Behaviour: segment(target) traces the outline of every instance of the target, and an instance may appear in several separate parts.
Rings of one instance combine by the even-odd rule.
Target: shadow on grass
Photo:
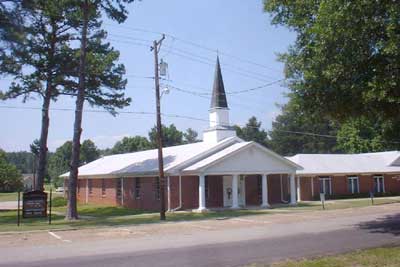
[[[360,229],[368,230],[373,233],[389,233],[399,237],[400,233],[400,213],[397,214],[389,215],[388,215],[377,220],[366,222],[359,224]]]

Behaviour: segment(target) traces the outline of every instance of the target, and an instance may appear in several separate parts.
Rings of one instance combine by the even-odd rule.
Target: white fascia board
[[[203,166],[202,166],[195,170],[190,170],[197,172],[202,173],[208,168],[226,159],[227,158],[236,154],[245,148],[250,146],[252,142],[250,142],[245,145],[224,155],[217,159]],[[227,146],[226,148],[228,148]]]
[[[277,159],[283,162],[283,163],[288,164],[295,168],[295,170],[302,170],[303,168],[303,167],[288,159],[284,157],[261,145],[255,142],[250,142],[252,143],[259,148],[268,154],[271,155]]]
[[[233,137],[235,138],[228,139],[224,141],[222,141],[218,144],[210,149],[203,152],[179,164],[165,169],[165,172],[167,172],[171,174],[179,174],[185,168],[191,165],[193,165],[197,162],[203,160],[203,159],[208,157],[212,154],[216,153],[235,143],[239,143],[244,142],[243,140],[237,137]]]

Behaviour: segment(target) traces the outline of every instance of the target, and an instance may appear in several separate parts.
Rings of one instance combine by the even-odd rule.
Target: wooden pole
[[[164,169],[163,162],[163,158],[162,145],[163,147],[162,138],[162,130],[161,117],[160,98],[159,71],[158,56],[159,48],[162,42],[165,38],[164,34],[163,37],[158,41],[154,41],[152,49],[154,52],[154,60],[155,80],[156,102],[157,135],[158,153],[158,166],[159,170],[160,194],[160,220],[166,220],[165,209],[165,191],[164,193],[165,186]]]

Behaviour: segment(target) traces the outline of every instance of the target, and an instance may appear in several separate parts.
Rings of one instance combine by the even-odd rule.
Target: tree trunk
[[[74,220],[78,219],[77,204],[77,186],[78,172],[80,153],[80,139],[82,130],[81,128],[82,122],[83,108],[85,97],[85,80],[86,58],[87,29],[88,27],[88,17],[89,9],[88,0],[85,0],[82,6],[83,16],[83,22],[81,36],[80,56],[79,69],[79,77],[78,92],[76,102],[75,117],[73,137],[72,146],[72,156],[71,160],[70,173],[68,181],[68,198],[66,218],[68,220]]]
[[[42,116],[41,133],[40,138],[39,145],[38,166],[36,172],[37,172],[35,186],[35,190],[44,191],[44,182],[46,173],[47,159],[47,154],[48,150],[47,145],[49,125],[49,111],[51,99],[53,91],[53,64],[55,49],[57,26],[53,23],[51,23],[52,29],[52,38],[50,42],[50,49],[49,51],[46,82],[46,90],[43,98],[42,112]]]
[[[38,165],[35,186],[35,190],[44,191],[44,180],[46,172],[47,154],[48,149],[47,148],[47,144],[49,124],[49,110],[51,99],[51,87],[48,82],[46,92],[42,106],[42,119],[41,130],[39,150]]]

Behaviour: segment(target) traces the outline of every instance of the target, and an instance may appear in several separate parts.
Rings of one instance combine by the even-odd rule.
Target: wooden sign
[[[23,218],[30,218],[47,217],[47,193],[40,191],[32,191],[28,192],[23,193]]]

